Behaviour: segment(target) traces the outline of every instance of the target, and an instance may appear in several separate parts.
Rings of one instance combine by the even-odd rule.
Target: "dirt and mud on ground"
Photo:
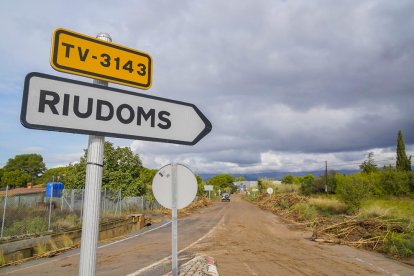
[[[215,230],[210,237],[202,241],[190,251],[200,254],[211,256],[216,259],[220,275],[382,275],[392,274],[397,275],[414,275],[414,267],[386,258],[379,254],[355,249],[347,246],[319,243],[311,241],[312,232],[297,229],[297,224],[288,224],[282,221],[275,215],[270,212],[262,210],[248,202],[244,201],[240,196],[233,196],[231,202],[222,204],[229,204],[229,208]]]
[[[313,232],[311,239],[318,242],[341,244],[374,251],[385,254],[398,260],[408,264],[414,265],[414,258],[411,254],[410,247],[405,247],[404,240],[400,237],[411,236],[413,226],[411,221],[406,219],[393,218],[389,218],[381,216],[373,217],[366,217],[358,215],[353,216],[347,215],[318,215],[314,208],[314,216],[306,218],[306,208],[312,207],[309,203],[309,198],[293,193],[287,193],[283,194],[277,194],[270,197],[266,194],[258,197],[251,203],[257,204],[261,208],[273,212],[285,220],[297,223]],[[300,206],[304,208],[294,208]]]
[[[280,220],[277,215],[261,209],[257,206],[243,200],[240,196],[233,195],[230,202],[216,202],[206,208],[202,208],[179,220],[178,226],[179,256],[179,266],[197,256],[210,256],[216,260],[219,273],[223,276],[230,275],[350,275],[414,275],[414,267],[400,263],[376,253],[365,251],[342,245],[311,242],[312,232]],[[171,270],[170,256],[171,252],[171,224],[166,220],[116,242],[100,244],[97,254],[96,275],[163,275]],[[79,250],[74,250],[50,259],[36,260],[13,267],[0,268],[0,274],[23,275],[77,275],[79,267]]]

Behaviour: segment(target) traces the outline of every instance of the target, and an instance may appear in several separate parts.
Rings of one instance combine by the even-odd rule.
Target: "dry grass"
[[[56,243],[53,239],[49,241],[49,247],[50,251],[55,251],[59,249],[59,248],[56,244]]]
[[[361,212],[364,212],[365,209],[369,209],[373,206],[378,206],[373,208],[378,210],[382,209],[387,210],[386,216],[394,218],[409,219],[414,221],[414,202],[413,198],[390,198],[376,199],[370,199],[365,201],[362,205]]]
[[[275,192],[278,193],[291,193],[298,192],[300,188],[300,186],[295,184],[280,184],[275,186]]]
[[[360,210],[359,215],[361,218],[365,218],[384,217],[388,217],[390,213],[391,209],[392,208],[385,208],[379,205],[375,204],[364,207]]]
[[[330,216],[330,215],[343,214],[347,211],[347,206],[343,203],[335,199],[329,198],[317,197],[313,197],[309,199],[309,204],[315,207],[320,214]]]
[[[81,226],[81,218],[80,218],[75,214],[69,214],[65,216],[57,219],[52,225],[52,228],[56,231],[65,231],[73,229]]]
[[[35,246],[35,253],[37,256],[41,256],[47,253],[48,252],[47,247],[47,243],[43,242],[39,243]]]
[[[65,248],[69,248],[73,246],[74,244],[73,240],[68,236],[66,235],[64,235],[61,237],[61,241],[64,247]]]
[[[194,211],[198,209],[206,207],[210,205],[211,205],[211,200],[206,197],[202,196],[204,197],[199,197],[186,207],[178,210],[178,217],[183,217],[188,215]],[[160,210],[162,214],[171,216],[171,210],[166,208],[161,208]]]
[[[6,263],[6,262],[3,250],[0,250],[0,266],[7,264]]]

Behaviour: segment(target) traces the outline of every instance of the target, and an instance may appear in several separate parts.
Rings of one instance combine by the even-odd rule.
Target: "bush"
[[[407,195],[410,191],[410,173],[405,171],[399,171],[395,169],[391,168],[384,168],[380,173],[380,182],[381,188],[384,192],[384,193],[388,195],[401,196]]]
[[[298,191],[300,187],[298,185],[288,184],[280,184],[275,187],[275,192],[278,193],[293,193]]]
[[[267,189],[269,188],[273,188],[276,193],[277,188],[273,181],[269,179],[265,178],[261,178],[259,179],[258,180],[258,188],[260,193],[267,193]]]
[[[317,211],[314,206],[308,205],[310,204],[306,203],[301,202],[303,203],[298,203],[294,205],[293,205],[292,209],[296,212],[299,221],[305,221],[314,220],[317,216]]]
[[[390,232],[390,233],[386,238],[384,242],[384,251],[394,256],[401,257],[408,257],[414,254],[414,236],[412,232],[410,233],[400,233]]]
[[[347,205],[349,213],[353,213],[357,212],[360,208],[363,200],[367,199],[371,193],[372,189],[372,183],[369,175],[354,174],[354,175],[345,176],[343,175],[336,175],[336,179],[337,185],[336,192],[340,200],[344,202]]]
[[[34,217],[30,218],[26,218],[25,220],[16,221],[9,227],[5,229],[5,236],[10,236],[18,234],[20,235],[27,234],[40,233],[44,232],[48,230],[47,227],[48,223],[47,218],[39,217]]]
[[[294,176],[290,174],[286,174],[288,175],[283,176],[281,180],[281,183],[284,184],[293,184],[294,182]]]
[[[288,209],[289,207],[289,202],[285,199],[281,199],[281,200],[277,202],[277,206],[278,206],[283,209]]]
[[[316,176],[316,177],[311,174],[309,174],[303,177],[300,184],[301,188],[301,193],[307,195],[321,193],[334,193],[336,188],[336,184],[335,175],[338,174],[334,171],[328,171],[328,175]]]
[[[52,225],[52,228],[56,231],[64,231],[72,229],[81,226],[81,218],[79,217],[75,214],[69,214],[65,216],[57,219]]]
[[[359,215],[362,218],[368,219],[371,218],[384,217],[384,218],[389,216],[390,214],[390,209],[384,208],[378,205],[374,204],[366,207],[364,207],[360,210]]]
[[[309,174],[304,177],[300,186],[300,190],[302,194],[307,195],[309,195],[314,192],[314,188],[315,180],[314,176],[310,174]]]

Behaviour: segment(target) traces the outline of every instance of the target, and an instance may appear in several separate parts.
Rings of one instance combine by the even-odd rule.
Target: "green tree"
[[[262,177],[258,179],[258,185],[257,187],[260,193],[267,193],[267,189],[269,188],[273,188],[275,192],[276,190],[277,192],[277,185],[275,185],[274,181],[270,179],[263,177]]]
[[[360,208],[363,200],[367,199],[371,195],[372,185],[370,182],[370,175],[355,174],[346,176],[338,174],[335,176],[337,185],[336,192],[340,200],[346,204],[348,208],[348,212],[353,213],[357,212]]]
[[[299,185],[303,182],[304,176],[296,176],[294,177],[293,178],[293,184],[297,184]]]
[[[154,177],[158,170],[156,169],[150,169],[143,167],[142,166],[142,170],[140,172],[140,178],[143,183],[149,187],[153,186],[152,185],[152,182]]]
[[[152,191],[152,185],[153,179],[158,170],[154,169],[150,169],[143,167],[140,173],[140,178],[142,182],[145,186],[146,190],[145,195],[145,199],[150,203],[149,208],[152,209],[153,209],[155,198]]]
[[[328,193],[335,193],[336,187],[336,179],[335,177],[337,173],[335,170],[329,170],[328,173],[328,183],[327,187],[328,189]]]
[[[366,160],[359,166],[362,172],[367,174],[375,172],[378,170],[377,166],[373,158],[374,154],[373,152],[369,152],[368,155],[368,159]]]
[[[301,194],[302,193],[306,195],[309,195],[314,192],[315,180],[314,176],[311,174],[309,174],[304,177],[300,187]]]
[[[288,174],[284,176],[283,177],[281,180],[282,184],[292,184],[294,183],[294,179],[293,175],[289,174]]]
[[[31,176],[27,173],[20,170],[16,170],[14,171],[6,171],[3,173],[2,180],[2,187],[6,187],[8,184],[9,188],[21,187],[25,187],[27,183],[31,181]]]
[[[128,196],[139,196],[144,194],[146,189],[144,183],[139,178],[142,167],[141,161],[138,155],[133,153],[129,147],[120,147],[114,148],[112,143],[108,142],[105,142],[104,162],[104,166],[102,182],[102,187],[111,189],[112,190],[116,190],[121,189],[122,194]]]
[[[106,141],[104,145],[104,163],[102,181],[102,187],[112,190],[116,190],[121,189],[122,195],[129,196],[139,196],[144,194],[147,189],[148,179],[139,177],[142,170],[142,164],[139,155],[133,153],[129,147],[118,147],[114,148],[112,143]],[[68,171],[65,180],[68,188],[83,188],[86,174],[87,149],[81,158],[79,163],[73,164],[68,166]]]
[[[226,174],[219,174],[209,179],[207,182],[208,185],[213,185],[215,189],[216,190],[220,189],[223,191],[228,190],[229,192],[232,191],[234,192],[238,188],[232,183],[234,182],[234,178],[232,175]]]
[[[2,183],[2,178],[4,173],[4,169],[2,168],[0,168],[0,186]]]
[[[411,172],[397,170],[393,168],[385,168],[380,172],[379,181],[379,187],[383,193],[387,195],[402,196],[408,195],[410,191],[410,176]]]
[[[397,140],[397,146],[396,153],[397,157],[396,162],[396,167],[398,170],[407,171],[411,171],[411,156],[408,158],[406,154],[405,147],[405,145],[402,132],[401,130],[398,131]]]
[[[197,185],[198,185],[197,192],[197,196],[203,196],[207,193],[204,191],[204,187],[205,183],[201,177],[202,176],[196,175]]]
[[[27,173],[32,178],[29,180],[35,181],[42,174],[43,174],[46,169],[45,165],[43,161],[43,157],[39,154],[20,154],[22,155],[17,155],[13,158],[10,158],[7,163],[4,167],[4,171],[9,172],[16,171],[18,170],[22,172]]]
[[[65,178],[67,174],[68,169],[67,165],[66,167],[58,167],[49,169],[44,172],[41,177],[38,178],[37,182],[40,183],[45,183],[53,181],[59,181],[65,183]]]
[[[236,182],[241,181],[245,181],[246,180],[244,176],[239,176],[235,178],[234,181]]]
[[[66,174],[64,185],[65,183],[65,188],[70,189],[83,189],[85,184],[86,170],[86,159],[85,154],[84,157],[83,155],[78,163],[73,163],[67,166],[67,176]]]

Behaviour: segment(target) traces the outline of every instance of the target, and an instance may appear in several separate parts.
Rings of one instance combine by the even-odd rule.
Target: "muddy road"
[[[290,225],[283,222],[275,215],[246,202],[239,197],[232,197],[232,201],[224,217],[210,237],[197,244],[192,250],[200,254],[205,254],[216,258],[220,275],[414,275],[414,267],[389,259],[379,254],[355,249],[347,246],[324,244],[310,241],[311,232],[299,230],[294,225]]]
[[[207,255],[216,258],[220,275],[414,275],[414,267],[389,259],[381,255],[344,246],[317,243],[309,240],[312,233],[296,229],[294,225],[285,224],[273,214],[262,210],[236,196],[232,196],[231,202],[216,203],[212,206],[179,220],[179,262],[182,264],[197,255]],[[171,266],[169,259],[171,247],[171,224],[166,220],[120,240],[110,243],[100,244],[97,257],[97,275],[161,275],[169,271]],[[0,274],[21,275],[78,275],[79,251],[74,250],[53,258],[28,262],[21,265],[1,269]]]

